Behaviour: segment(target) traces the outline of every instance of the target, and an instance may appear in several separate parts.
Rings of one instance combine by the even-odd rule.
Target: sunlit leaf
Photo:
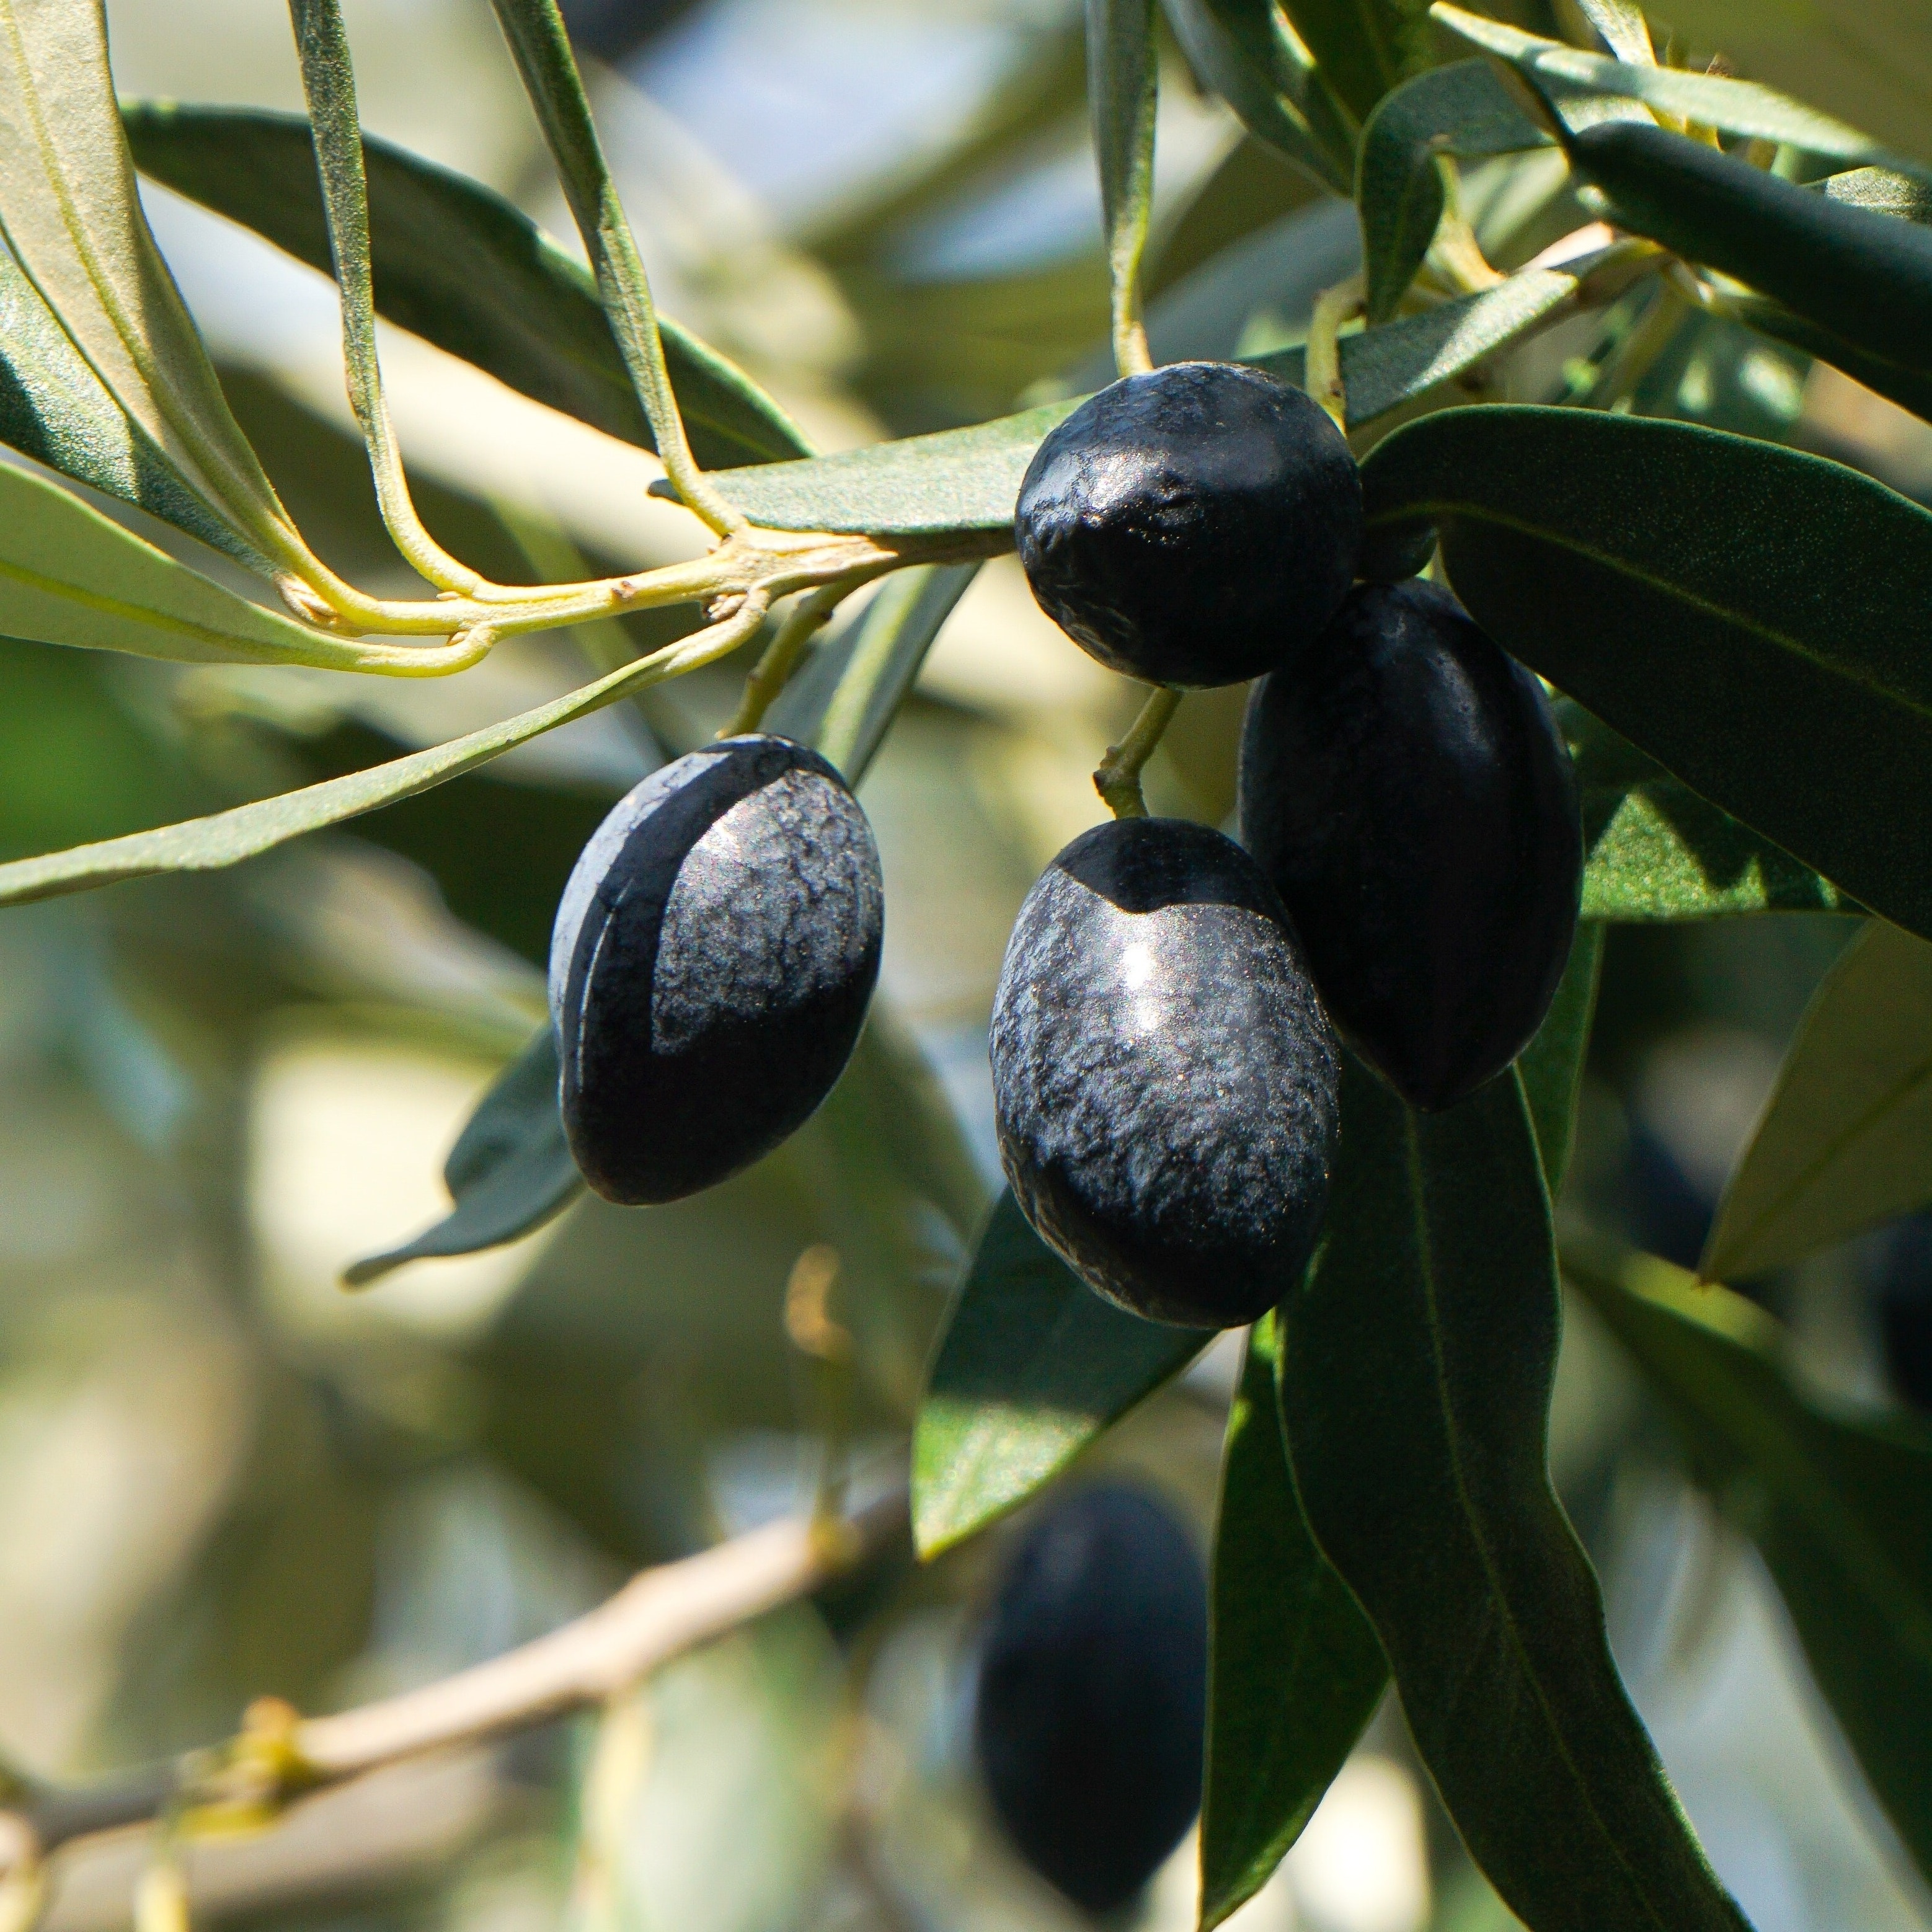
[[[1284,10],[1316,63],[1318,70],[1358,122],[1365,122],[1387,92],[1428,68],[1432,57],[1426,0],[1281,0]]]
[[[1472,1856],[1517,1917],[1542,1932],[1707,1928],[1739,1932],[1746,1923],[1705,1862],[1611,1660],[1594,1575],[1549,1484],[1546,1431],[1560,1327],[1554,1251],[1536,1144],[1520,1084],[1508,1076],[1442,1114],[1415,1114],[1352,1060],[1345,1072],[1341,1146],[1324,1240],[1305,1282],[1283,1304],[1282,1401],[1295,1483],[1321,1546],[1353,1589],[1381,1636],[1418,1750]]]

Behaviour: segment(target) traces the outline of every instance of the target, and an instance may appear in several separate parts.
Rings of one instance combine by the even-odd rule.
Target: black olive
[[[878,855],[865,815],[833,767],[812,750],[773,736],[734,737],[682,758],[644,780],[611,812],[579,857],[559,907],[550,958],[550,996],[562,1064],[561,1108],[572,1153],[590,1185],[609,1199],[632,1204],[673,1201],[718,1183],[772,1149],[804,1122],[828,1094],[854,1047],[878,973],[884,922]]]
[[[988,1618],[980,1657],[974,1729],[976,1750],[993,1804],[1012,1840],[1032,1865],[1075,1904],[1098,1913],[1124,1904],[1137,1894],[1188,1829],[1201,1804],[1207,1670],[1206,1576],[1191,1538],[1164,1507],[1138,1488],[1108,1483],[1050,1504],[1028,1528],[1011,1556]]]
[[[1211,828],[1175,820],[1137,818],[1108,823],[1084,833],[1063,850],[1026,898],[1009,944],[995,999],[991,1040],[996,1123],[1003,1162],[1018,1202],[1036,1229],[1096,1291],[1134,1313],[1183,1326],[1224,1327],[1249,1322],[1279,1300],[1300,1274],[1324,1213],[1338,1106],[1338,1051],[1277,896],[1250,856]]]
[[[1318,635],[1349,589],[1362,539],[1362,492],[1356,464],[1340,430],[1308,395],[1252,369],[1215,363],[1182,363],[1122,379],[1082,404],[1048,434],[1032,459],[1018,494],[1015,540],[1036,601],[1059,625],[1101,662],[1148,682],[1209,687],[1245,680],[1288,662]]]
[[[1576,792],[1571,762],[1540,684],[1482,633],[1444,589],[1418,581],[1355,590],[1316,647],[1258,686],[1250,700],[1240,760],[1240,833],[1285,901],[1325,1005],[1340,1029],[1405,1099],[1424,1109],[1448,1108],[1509,1064],[1540,1026],[1567,962],[1577,916],[1582,856]]]

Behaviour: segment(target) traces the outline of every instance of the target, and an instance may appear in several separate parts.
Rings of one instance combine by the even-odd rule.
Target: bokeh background
[[[539,1022],[550,914],[578,848],[618,793],[729,714],[739,666],[574,725],[439,790],[230,873],[0,913],[0,1752],[37,1774],[75,1776],[224,1736],[260,1693],[319,1711],[429,1679],[554,1626],[647,1564],[805,1504],[819,1462],[824,1387],[785,1338],[785,1284],[808,1250],[835,1251],[832,1312],[857,1345],[848,1457],[859,1491],[896,1480],[925,1354],[994,1179],[983,1028],[1011,916],[1045,860],[1102,812],[1087,776],[1133,700],[1040,617],[1010,559],[986,567],[948,625],[862,795],[884,849],[890,911],[880,1012],[851,1074],[806,1132],[740,1180],[679,1208],[628,1214],[591,1202],[507,1250],[412,1268],[352,1298],[339,1271],[436,1218],[442,1159],[472,1102]],[[976,419],[1103,376],[1106,298],[1075,6],[1028,0],[578,0],[600,120],[664,308],[749,367],[826,448]],[[1067,1932],[1071,1912],[1004,1850],[972,1778],[966,1716],[972,1633],[998,1538],[918,1572],[901,1553],[856,1591],[784,1612],[669,1669],[638,1698],[643,1768],[622,1796],[615,1900],[586,1901],[574,1876],[586,1726],[398,1770],[316,1806],[280,1838],[194,1846],[186,1854],[203,1923],[531,1932],[608,1910],[643,1932]],[[1754,1554],[1683,1480],[1662,1421],[1586,1310],[1571,1310],[1555,1424],[1556,1476],[1603,1571],[1617,1654],[1712,1857],[1762,1932],[1932,1926],[1932,1908],[1858,1780]],[[152,824],[364,764],[521,709],[583,680],[580,640],[533,638],[444,686],[134,663],[0,642],[0,854],[10,856]],[[1790,1031],[1849,923],[1790,916],[1612,934],[1574,1187],[1648,1246],[1689,1261]],[[690,520],[642,494],[656,466],[392,330],[384,337],[396,415],[430,524],[459,552],[506,577],[570,554],[632,565],[693,550]],[[1246,352],[1298,340],[1314,295],[1353,266],[1354,218],[1241,134],[1174,58],[1160,119],[1153,338],[1162,357]],[[323,555],[374,587],[400,584],[349,426],[328,285],[216,218],[151,190],[154,224],[277,483]],[[1461,1853],[1388,1708],[1243,1932],[1466,1932],[1513,1923]],[[568,227],[484,0],[348,0],[367,124],[506,192],[560,235]],[[1932,11],[1911,0],[1682,0],[1678,34],[1906,149],[1932,158]],[[1695,322],[1652,375],[1638,406],[1792,439],[1932,500],[1932,432],[1827,371]],[[288,22],[274,0],[109,0],[123,92],[298,107]],[[1880,1236],[1755,1288],[1796,1330],[1807,1373],[1846,1400],[1888,1402],[1878,1308],[1910,1295],[1927,1248]],[[1096,1461],[1139,1472],[1207,1536],[1234,1353],[1225,1344],[1116,1433]],[[1238,692],[1192,698],[1149,776],[1156,808],[1219,822],[1230,812]],[[62,1932],[124,1924],[136,1854],[113,1846],[76,1862],[52,1908]],[[1192,1846],[1183,1846],[1135,1916],[1150,1932],[1192,1924]],[[1588,324],[1510,378],[1525,396],[1559,388]]]

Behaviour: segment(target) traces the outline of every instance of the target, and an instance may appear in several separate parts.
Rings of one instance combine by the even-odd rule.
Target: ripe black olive
[[[1132,1312],[1181,1326],[1221,1327],[1246,1323],[1274,1304],[1300,1275],[1325,1205],[1338,1104],[1338,1051],[1277,896],[1250,856],[1211,828],[1178,820],[1140,818],[1111,822],[1083,833],[1061,852],[1026,898],[1010,940],[995,999],[991,1040],[997,1131],[1005,1172],[1030,1223],[1094,1289]]]
[[[1015,541],[1036,601],[1064,630],[1101,662],[1148,682],[1208,687],[1248,680],[1286,662],[1318,635],[1349,589],[1362,539],[1362,493],[1355,461],[1333,421],[1307,394],[1254,370],[1214,363],[1182,363],[1122,379],[1089,399],[1051,431],[1034,455],[1019,490]]]
[[[1884,1355],[1888,1379],[1898,1398],[1918,1412],[1932,1415],[1932,1214],[1920,1214],[1898,1223],[1886,1245],[1877,1285],[1877,1300]]]
[[[974,1728],[976,1750],[994,1808],[1016,1844],[1035,1868],[1073,1902],[1096,1913],[1124,1904],[1138,1893],[1186,1832],[1201,1804],[1207,1670],[1206,1576],[1191,1538],[1163,1507],[1139,1489],[1116,1483],[1095,1486],[1050,1506],[1029,1528],[1012,1556],[991,1612],[981,1652]]]
[[[1243,838],[1282,896],[1328,1009],[1341,1030],[1405,1099],[1424,1109],[1448,1108],[1507,1066],[1534,1034],[1555,992],[1574,934],[1582,872],[1581,834],[1574,771],[1541,686],[1481,632],[1446,590],[1418,581],[1357,589],[1316,648],[1265,680],[1251,696],[1241,748],[1240,818]]]
[[[756,734],[728,740],[682,757],[643,781],[612,811],[580,856],[559,906],[550,956],[550,998],[562,1066],[561,1107],[572,1153],[591,1186],[609,1199],[632,1204],[674,1201],[723,1180],[780,1143],[819,1106],[844,1066],[861,1028],[879,968],[884,914],[880,865],[868,820],[832,766],[808,748]]]

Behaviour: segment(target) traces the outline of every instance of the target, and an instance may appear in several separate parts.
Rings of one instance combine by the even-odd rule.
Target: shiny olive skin
[[[1424,1109],[1447,1108],[1510,1064],[1541,1024],[1567,960],[1576,922],[1582,855],[1576,790],[1569,755],[1540,684],[1488,638],[1440,586],[1417,581],[1357,589],[1315,650],[1258,686],[1249,700],[1239,772],[1240,836],[1282,896],[1328,1011],[1345,1036],[1408,1102]]]
[[[1018,493],[1016,544],[1037,602],[1066,632],[1102,664],[1147,682],[1209,687],[1248,680],[1284,663],[1318,635],[1349,589],[1362,539],[1362,490],[1355,461],[1331,418],[1304,393],[1254,370],[1221,363],[1182,363],[1122,379],[1084,402],[1048,434],[1034,457]]]
[[[1106,1912],[1135,1898],[1186,1833],[1201,1804],[1207,1682],[1207,1579],[1192,1538],[1164,1507],[1140,1488],[1109,1482],[1050,1502],[1018,1542],[998,1587],[982,1641],[974,1714],[975,1750],[994,1808],[1018,1849],[1063,1894],[1091,1912]]]
[[[728,739],[682,758],[647,778],[616,806],[581,854],[559,905],[548,983],[562,1067],[561,1108],[572,1154],[592,1188],[628,1205],[674,1201],[724,1180],[775,1147],[809,1118],[830,1090],[854,1048],[878,975],[884,898],[878,853],[865,815],[832,766],[810,749],[771,736]]]
[[[1224,1327],[1248,1323],[1276,1302],[1301,1274],[1324,1209],[1337,1112],[1338,1050],[1277,896],[1249,856],[1215,830],[1179,820],[1138,818],[1111,822],[1083,833],[1063,850],[1027,896],[1010,940],[995,998],[990,1043],[999,1150],[1017,1201],[1035,1229],[1095,1291],[1132,1312],[1180,1326]]]

